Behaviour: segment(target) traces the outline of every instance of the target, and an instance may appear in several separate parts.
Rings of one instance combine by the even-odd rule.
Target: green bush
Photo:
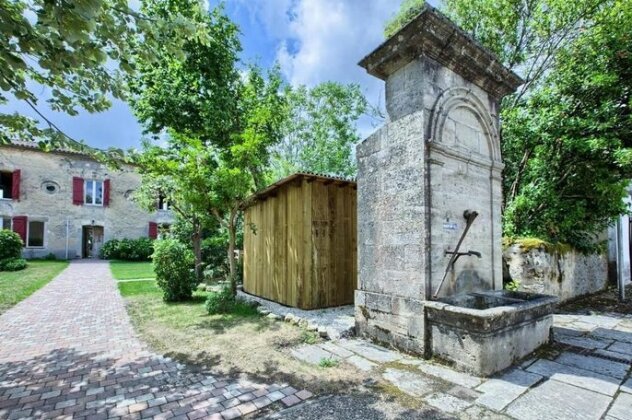
[[[192,251],[183,244],[174,239],[163,239],[154,242],[153,264],[158,286],[163,290],[163,299],[168,302],[181,301],[190,299],[195,288],[196,284],[194,269],[194,257]]]
[[[9,258],[0,261],[0,271],[19,271],[24,269],[27,267],[27,263],[25,259],[19,258]]]
[[[24,246],[22,239],[17,233],[7,230],[0,230],[0,261],[8,259],[21,258],[22,250]]]
[[[118,240],[116,239],[106,242],[101,249],[100,256],[103,259],[111,259],[127,261],[149,261],[154,251],[153,246],[154,241],[148,238],[139,238],[137,239],[126,239]]]
[[[229,287],[225,287],[219,292],[209,294],[205,303],[207,311],[210,315],[223,314],[221,315],[230,314],[245,317],[256,316],[260,315],[255,305],[242,299],[233,296]]]
[[[48,254],[42,258],[47,261],[56,261],[57,259],[56,255],[52,252]]]

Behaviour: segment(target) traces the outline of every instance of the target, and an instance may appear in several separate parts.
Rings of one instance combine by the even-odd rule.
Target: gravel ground
[[[298,317],[319,328],[325,329],[329,338],[333,340],[351,335],[355,326],[354,309],[353,305],[317,310],[304,310],[289,307],[258,297],[248,294],[240,290],[237,295],[244,299],[257,302],[263,307],[274,314],[284,317],[288,314]]]
[[[364,420],[381,419],[396,420],[413,419],[444,420],[456,418],[429,407],[418,409],[408,409],[397,403],[392,399],[387,399],[373,393],[358,393],[345,395],[325,396],[265,417],[271,420],[283,419],[302,420],[331,420],[335,419],[356,420]]]

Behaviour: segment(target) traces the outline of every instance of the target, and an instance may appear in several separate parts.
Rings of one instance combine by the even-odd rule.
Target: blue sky
[[[255,62],[266,68],[278,62],[287,81],[293,85],[304,84],[310,86],[329,80],[345,83],[359,83],[370,103],[378,105],[383,103],[383,83],[367,74],[356,63],[383,41],[383,25],[398,9],[399,1],[395,0],[225,0],[226,12],[241,27],[243,52],[241,58],[244,63]],[[139,146],[142,135],[142,129],[126,104],[117,100],[109,111],[97,114],[82,113],[78,116],[72,117],[43,109],[52,120],[73,138],[82,139],[90,145],[101,148],[114,147],[126,149]],[[3,109],[31,115],[31,111],[23,104],[13,101]],[[358,128],[363,136],[367,135],[375,128],[371,122],[364,118],[359,124]],[[46,97],[46,90],[38,92],[42,97]],[[210,0],[211,5],[217,4],[217,0]]]

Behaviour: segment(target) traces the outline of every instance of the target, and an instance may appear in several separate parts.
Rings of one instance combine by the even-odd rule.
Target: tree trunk
[[[229,221],[228,229],[229,237],[228,255],[229,267],[229,271],[231,292],[233,296],[236,296],[237,290],[237,286],[236,267],[235,258],[236,236],[234,219],[232,216]]]
[[[202,266],[203,264],[202,260],[201,239],[201,227],[200,223],[196,221],[193,225],[194,232],[192,236],[192,240],[194,253],[195,263],[195,273],[196,279],[200,284],[203,280]]]

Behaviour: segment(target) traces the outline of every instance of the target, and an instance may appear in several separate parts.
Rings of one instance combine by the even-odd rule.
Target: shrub
[[[254,303],[247,302],[232,295],[230,287],[225,287],[219,292],[210,293],[205,303],[207,311],[209,315],[222,314],[229,314],[246,317],[255,316],[260,316]]]
[[[154,242],[153,264],[158,286],[163,290],[163,299],[168,302],[181,301],[190,299],[195,288],[196,284],[194,269],[194,257],[192,251],[183,244],[173,239],[163,239]]]
[[[128,261],[149,261],[154,251],[153,248],[153,240],[146,238],[139,238],[137,239],[126,239],[118,240],[116,239],[106,242],[101,249],[100,256],[103,259],[112,259]]]
[[[19,271],[24,269],[27,267],[27,263],[25,259],[19,258],[9,258],[0,261],[0,271]]]
[[[49,261],[53,261],[57,260],[57,258],[55,254],[51,252],[52,253],[47,254],[43,259]]]
[[[20,236],[16,233],[12,231],[6,230],[0,230],[0,261],[8,259],[19,258],[21,257],[22,251],[24,245],[22,240]]]

